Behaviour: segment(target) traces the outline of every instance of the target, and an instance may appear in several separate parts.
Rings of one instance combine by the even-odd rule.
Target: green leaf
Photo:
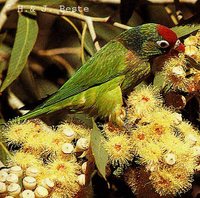
[[[11,158],[11,154],[10,153],[6,147],[3,140],[3,134],[2,134],[4,130],[4,125],[3,125],[1,126],[0,127],[0,161],[5,165],[6,165],[6,161]]]
[[[20,74],[25,66],[26,65],[27,59],[35,43],[37,37],[38,31],[38,27],[37,22],[33,19],[31,19],[22,15],[19,15],[18,23],[17,27],[17,31],[15,40],[12,52],[11,53],[11,57],[9,63],[7,75],[0,90],[0,92],[1,92],[11,84]]]
[[[103,142],[104,138],[99,129],[96,125],[94,121],[93,122],[93,130],[91,134],[91,146],[95,161],[97,167],[102,176],[106,179],[106,167],[108,163],[108,154],[105,149],[104,149],[102,145],[102,140]]]
[[[5,146],[1,141],[0,144],[0,160],[5,166],[6,164],[6,162],[9,158],[10,160],[10,156],[9,152]]]
[[[157,89],[161,91],[164,87],[164,84],[165,80],[164,82],[164,77],[162,73],[163,72],[159,72],[155,73],[155,76],[153,82],[153,86],[155,86],[157,88],[159,88]]]
[[[170,29],[172,29],[175,33],[176,31],[176,33],[179,38],[187,35],[190,34],[195,31],[200,30],[200,24],[196,24],[194,25],[190,25],[176,26]]]

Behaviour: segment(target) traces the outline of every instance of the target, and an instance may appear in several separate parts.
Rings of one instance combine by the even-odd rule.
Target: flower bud
[[[63,132],[66,138],[70,140],[71,141],[75,138],[76,134],[72,128],[71,127],[67,127],[67,125],[63,130]]]
[[[82,173],[84,173],[85,175],[87,168],[88,162],[84,162],[81,167]]]
[[[23,198],[35,198],[35,195],[33,191],[29,190],[25,190],[21,193],[20,197]]]
[[[18,181],[18,176],[16,174],[12,174],[12,173],[8,175],[6,181],[8,183],[17,183]]]
[[[32,177],[37,177],[39,173],[39,171],[36,167],[30,166],[32,167],[28,167],[26,170],[26,175]]]
[[[79,184],[79,185],[84,186],[86,181],[86,179],[85,174],[82,174],[78,176],[77,180]]]
[[[35,190],[35,196],[38,198],[46,198],[48,195],[48,190],[45,188],[41,186],[38,186]]]
[[[7,191],[6,184],[2,182],[0,182],[0,194],[5,193]]]
[[[37,184],[36,179],[33,177],[28,176],[24,178],[23,181],[23,185],[25,189],[27,189],[31,190],[35,189],[35,188]]]
[[[188,134],[185,138],[185,140],[191,144],[191,145],[195,145],[197,141],[197,138],[192,134]]]
[[[176,162],[176,157],[173,153],[169,153],[164,156],[164,161],[169,165],[174,165]]]
[[[45,188],[49,190],[54,187],[54,183],[51,179],[47,178],[46,178],[43,180],[42,181],[41,185]]]
[[[173,114],[174,118],[174,124],[178,125],[179,124],[182,122],[182,114],[174,112]]]
[[[172,72],[174,75],[181,76],[185,76],[186,74],[182,66],[177,66],[172,68]]]
[[[77,140],[75,151],[78,152],[84,151],[88,149],[89,147],[89,141],[85,138],[80,138],[79,140],[78,138],[78,142]]]
[[[10,173],[15,174],[19,177],[21,177],[23,173],[23,171],[21,167],[19,166],[14,166],[10,168]]]
[[[11,183],[7,188],[8,194],[12,196],[14,196],[14,197],[19,195],[21,191],[21,189],[20,185],[15,183]]]
[[[7,179],[8,173],[3,170],[1,170],[0,173],[0,182],[5,182]]]
[[[66,154],[71,154],[73,152],[74,148],[74,146],[70,143],[66,143],[62,145],[62,152]]]

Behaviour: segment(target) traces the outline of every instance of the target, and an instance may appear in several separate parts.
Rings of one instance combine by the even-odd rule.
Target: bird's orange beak
[[[179,41],[181,40],[177,40],[176,45],[175,43],[174,50],[175,50],[180,53],[183,52],[185,52],[185,48],[184,44]]]

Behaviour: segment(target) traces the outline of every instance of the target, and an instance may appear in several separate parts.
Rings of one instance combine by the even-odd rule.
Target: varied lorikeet
[[[123,95],[128,94],[131,89],[147,77],[151,71],[150,66],[150,61],[155,57],[167,53],[172,49],[180,52],[184,52],[184,46],[178,39],[176,34],[168,28],[162,25],[150,23],[135,27],[134,27],[122,33],[114,39],[109,42],[83,65],[60,89],[42,104],[37,107],[33,110],[19,118],[21,120],[33,118],[40,115],[53,112],[65,108],[70,111],[77,112],[85,112],[92,116],[97,117],[109,118],[110,121],[119,125],[123,125],[123,120],[125,116],[125,112],[123,106]]]

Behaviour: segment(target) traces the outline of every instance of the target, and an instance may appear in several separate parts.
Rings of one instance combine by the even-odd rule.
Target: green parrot
[[[94,117],[108,118],[110,122],[122,126],[125,115],[125,111],[123,105],[123,96],[129,93],[132,89],[149,75],[151,70],[150,65],[150,61],[155,57],[169,52],[172,50],[179,52],[184,52],[184,46],[178,39],[176,34],[168,28],[162,25],[150,23],[135,27],[134,27],[122,33],[114,39],[109,42],[83,65],[58,91],[36,108],[19,118],[21,120],[29,119],[46,113],[50,113],[64,108],[71,112],[84,112]]]

